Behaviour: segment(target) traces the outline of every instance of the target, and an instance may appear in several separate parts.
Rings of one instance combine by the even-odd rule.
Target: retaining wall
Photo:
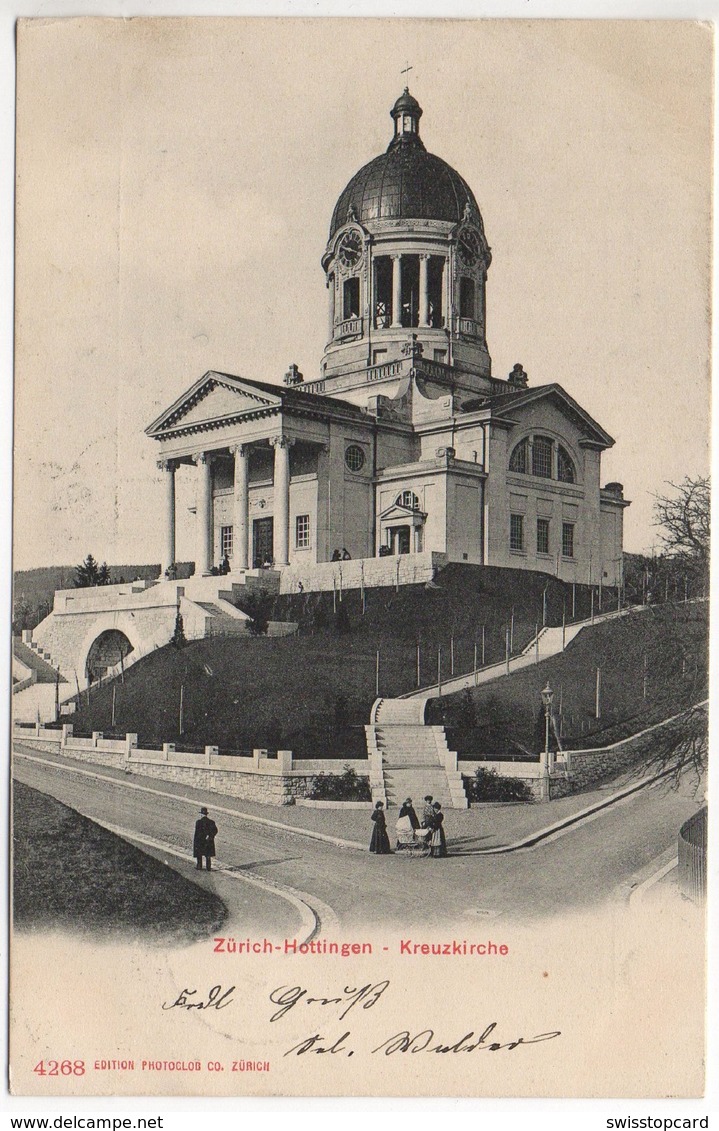
[[[349,760],[294,760],[291,751],[279,751],[274,755],[259,749],[253,751],[251,756],[219,756],[216,747],[207,746],[202,754],[176,751],[173,744],[165,744],[161,750],[144,750],[136,746],[136,735],[128,734],[125,739],[106,739],[98,732],[87,738],[72,736],[72,725],[65,725],[61,731],[39,727],[14,730],[13,739],[31,748],[54,753],[82,762],[185,785],[198,789],[271,805],[293,804],[296,798],[305,798],[317,773],[342,773]],[[368,760],[355,760],[360,777],[368,774]]]
[[[447,563],[447,555],[429,551],[423,553],[373,558],[353,559],[337,562],[328,562],[281,567],[280,594],[297,593],[300,580],[306,592],[358,589],[364,584],[366,588],[398,585],[424,584],[433,579],[436,570],[443,568]]]

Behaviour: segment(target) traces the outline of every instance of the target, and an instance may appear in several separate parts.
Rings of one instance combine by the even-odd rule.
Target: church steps
[[[400,805],[408,795],[416,802],[429,793],[446,808],[467,808],[467,801],[461,776],[456,768],[456,755],[448,750],[444,727],[396,722],[387,724],[371,723],[365,728],[369,758],[373,801],[382,800],[389,806]],[[391,718],[398,713],[389,709],[383,713]],[[398,702],[383,700],[385,704]],[[410,713],[405,710],[399,715]]]

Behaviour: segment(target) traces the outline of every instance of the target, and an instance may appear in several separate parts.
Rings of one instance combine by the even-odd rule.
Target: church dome
[[[448,163],[427,151],[419,135],[419,121],[423,110],[406,88],[390,112],[395,122],[395,134],[386,152],[368,163],[355,174],[339,197],[333,213],[330,229],[330,238],[352,218],[361,222],[382,219],[429,219],[457,223],[466,217],[468,210],[481,225],[479,210],[472,191],[464,180]]]

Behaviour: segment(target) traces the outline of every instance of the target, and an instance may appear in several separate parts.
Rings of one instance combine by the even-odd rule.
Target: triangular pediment
[[[510,424],[518,422],[521,418],[523,409],[541,400],[548,400],[580,429],[585,440],[590,444],[602,448],[612,447],[614,439],[557,383],[506,395],[488,398],[487,406],[491,406],[491,418],[498,421],[504,419]]]
[[[282,399],[280,395],[269,392],[265,387],[259,388],[249,381],[212,371],[207,373],[153,422],[146,431],[149,436],[156,436],[187,427],[198,428],[240,416],[248,412],[281,407]]]
[[[381,521],[392,521],[396,520],[401,521],[423,520],[427,516],[422,512],[394,503],[380,514]]]

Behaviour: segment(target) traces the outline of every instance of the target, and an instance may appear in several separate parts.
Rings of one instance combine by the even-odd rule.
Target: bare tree
[[[708,567],[710,536],[710,481],[708,477],[686,478],[680,484],[668,483],[674,494],[655,496],[655,524],[661,528],[661,538],[669,554],[691,560],[703,571]]]
[[[693,777],[696,793],[702,787],[707,767],[708,745],[708,711],[706,703],[700,703],[686,710],[665,726],[652,733],[651,740],[647,735],[647,756],[641,765],[641,774],[645,775],[648,771],[665,774],[669,784],[676,788],[686,773]]]

